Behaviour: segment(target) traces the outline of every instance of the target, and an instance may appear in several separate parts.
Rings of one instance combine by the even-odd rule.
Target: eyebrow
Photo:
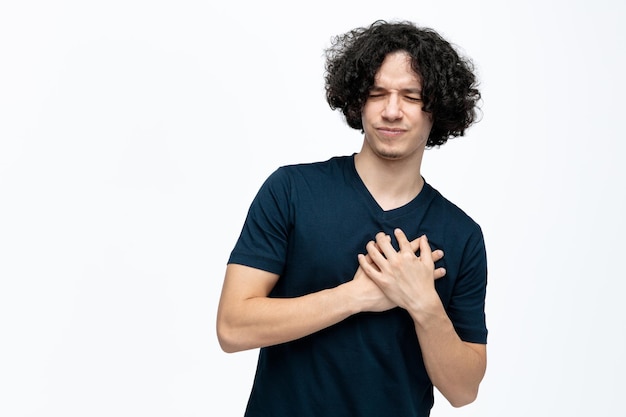
[[[398,90],[402,93],[407,94],[405,93],[421,95],[422,91],[418,88],[405,88]],[[387,89],[386,88],[374,85],[371,89],[370,91],[387,91]]]

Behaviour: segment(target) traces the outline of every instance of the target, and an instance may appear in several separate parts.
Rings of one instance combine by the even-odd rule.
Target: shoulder
[[[329,173],[343,169],[346,165],[350,163],[352,156],[336,156],[324,161],[311,162],[285,165],[278,168],[273,175],[291,176],[302,175],[312,175]]]
[[[336,156],[324,161],[301,163],[285,165],[278,167],[267,179],[264,186],[275,186],[279,185],[291,187],[297,187],[322,183],[333,180],[350,166],[351,156]]]
[[[429,187],[432,197],[431,213],[436,213],[436,215],[442,223],[448,225],[447,229],[453,233],[457,234],[474,235],[478,237],[482,236],[482,231],[480,225],[465,211],[456,204],[441,194],[437,189],[436,189],[426,182],[426,186]]]
[[[297,195],[303,194],[306,191],[323,189],[327,190],[330,187],[346,172],[350,165],[351,160],[349,156],[337,156],[325,161],[301,163],[280,166],[271,173],[263,183],[259,191],[259,195],[268,195],[274,198],[293,198]]]

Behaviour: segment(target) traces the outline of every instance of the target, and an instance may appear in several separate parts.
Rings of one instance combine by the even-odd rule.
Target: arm
[[[371,259],[369,263],[364,255],[359,256],[360,265],[368,276],[377,284],[390,300],[408,311],[414,322],[426,369],[433,384],[448,400],[453,406],[458,407],[471,403],[476,398],[479,386],[486,369],[486,346],[461,341],[447,315],[435,289],[433,277],[434,261],[426,236],[419,239],[420,257],[416,256],[403,232],[398,229],[394,232],[401,248],[397,253],[385,235],[379,232],[375,242],[370,242],[367,246],[367,253]]]
[[[227,268],[217,313],[217,334],[220,345],[225,352],[233,352],[278,344],[298,339],[330,326],[358,312],[365,311],[383,311],[396,307],[385,295],[375,283],[366,276],[361,267],[358,268],[352,280],[333,288],[293,298],[269,298],[270,292],[279,278],[277,274],[237,264],[229,264]],[[437,251],[432,254],[436,260],[443,258],[443,251]],[[434,272],[437,278],[442,277],[446,272],[441,268]],[[416,240],[408,244],[417,250],[420,241]],[[363,261],[370,262],[367,256]]]
[[[278,279],[278,275],[242,265],[230,264],[227,268],[217,315],[217,335],[222,349],[227,352],[232,352],[278,344],[300,338],[332,325],[346,318],[357,311],[348,283],[334,288],[294,298],[270,298],[268,295]]]

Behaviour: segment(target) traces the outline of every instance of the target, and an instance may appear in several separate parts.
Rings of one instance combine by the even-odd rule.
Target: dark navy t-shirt
[[[467,215],[426,183],[416,198],[402,207],[386,211],[381,209],[358,176],[352,155],[321,162],[280,167],[266,180],[252,203],[240,236],[228,262],[245,265],[279,274],[280,278],[271,293],[270,297],[294,297],[337,286],[352,279],[358,266],[357,253],[365,253],[365,246],[380,230],[390,235],[396,248],[393,230],[400,227],[411,241],[425,233],[433,250],[442,249],[446,256],[436,264],[446,268],[446,276],[436,281],[435,285],[447,313],[461,339],[468,342],[486,343],[487,335],[484,310],[487,276],[485,247],[480,227]],[[330,327],[298,340],[261,349],[254,383],[245,416],[349,417],[362,416],[428,416],[433,404],[433,388],[425,369],[413,322],[405,310],[397,308],[381,313],[360,313]]]

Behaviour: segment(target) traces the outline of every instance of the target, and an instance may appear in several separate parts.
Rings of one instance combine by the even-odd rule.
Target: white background
[[[482,84],[484,118],[463,137],[426,153],[423,173],[427,180],[482,224],[488,248],[490,276],[488,296],[489,366],[476,403],[455,410],[439,395],[432,416],[624,416],[623,405],[626,343],[624,214],[626,57],[625,7],[621,1],[379,1],[252,2],[178,1],[3,1],[0,9],[0,416],[241,416],[251,386],[257,350],[228,355],[220,351],[214,331],[215,316],[226,260],[238,235],[249,204],[262,181],[279,165],[325,159],[359,150],[361,140],[323,100],[323,53],[332,36],[379,19],[405,19],[434,28],[473,58]]]

